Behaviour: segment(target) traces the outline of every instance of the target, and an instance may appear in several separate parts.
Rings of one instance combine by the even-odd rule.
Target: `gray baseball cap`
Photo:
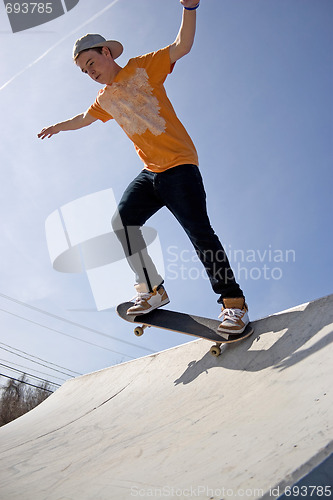
[[[106,46],[110,49],[113,59],[117,58],[121,55],[123,51],[123,47],[121,43],[117,41],[113,40],[107,40],[102,36],[98,34],[87,34],[76,41],[73,48],[73,59],[75,60],[82,51],[94,48]]]

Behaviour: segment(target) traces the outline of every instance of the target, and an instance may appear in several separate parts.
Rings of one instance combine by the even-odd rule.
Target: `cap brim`
[[[118,58],[122,53],[123,51],[123,47],[121,43],[117,41],[113,40],[107,40],[102,42],[101,42],[92,46],[91,48],[103,47],[104,46],[108,47],[110,49],[113,60],[114,59]]]

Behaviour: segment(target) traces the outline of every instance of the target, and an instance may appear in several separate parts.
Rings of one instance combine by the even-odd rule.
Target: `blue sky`
[[[201,0],[195,44],[190,54],[178,62],[166,82],[167,92],[179,116],[196,144],[208,199],[208,209],[213,227],[224,245],[249,303],[251,319],[255,319],[332,293],[332,194],[333,71],[332,42],[333,3],[329,0]],[[131,326],[118,318],[113,310],[98,312],[87,275],[56,272],[51,266],[45,235],[45,220],[55,211],[74,200],[111,188],[117,201],[142,166],[130,141],[115,123],[96,123],[81,131],[63,133],[43,141],[37,140],[37,133],[44,127],[85,111],[94,100],[100,86],[81,73],[71,61],[72,47],[76,39],[88,32],[120,40],[126,48],[118,63],[124,66],[129,58],[161,48],[173,42],[179,29],[182,9],[177,0],[119,0],[115,2],[81,0],[72,11],[47,24],[16,34],[12,34],[4,7],[0,12],[1,71],[0,75],[1,123],[1,230],[0,347],[5,344],[80,373],[86,373],[189,341],[188,337],[152,329],[141,339],[134,337]],[[219,307],[183,230],[165,209],[149,220],[149,225],[157,230],[163,253],[167,290],[171,300],[170,309],[217,318]],[[50,374],[47,378],[55,381],[56,374],[0,349],[0,363],[25,365],[23,371],[41,370]],[[119,286],[119,276],[110,281],[110,293],[116,293]],[[129,298],[133,296],[132,283],[128,282]],[[66,335],[78,337],[81,342]]]

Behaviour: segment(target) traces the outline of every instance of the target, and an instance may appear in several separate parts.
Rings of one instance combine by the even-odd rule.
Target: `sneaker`
[[[225,333],[233,334],[237,335],[242,333],[245,329],[249,321],[248,312],[248,308],[244,298],[243,297],[239,298],[227,298],[223,299],[223,305],[221,315],[220,313],[219,318],[222,318],[222,321],[218,328],[218,332]]]
[[[170,302],[167,294],[163,286],[161,285],[158,287],[154,287],[153,292],[149,292],[145,283],[135,285],[137,295],[135,298],[134,305],[127,310],[127,315],[138,315],[145,314],[149,312]]]

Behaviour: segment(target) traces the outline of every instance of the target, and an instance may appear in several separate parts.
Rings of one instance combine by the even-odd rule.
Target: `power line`
[[[54,391],[44,388],[34,385],[25,381],[20,380],[0,373],[0,377],[4,377],[20,383],[22,383],[36,388],[47,392],[53,393]]]
[[[4,343],[0,342],[0,345],[2,345],[13,350],[30,357],[49,364],[50,365],[55,366],[58,368],[60,368],[73,373],[75,375],[83,375],[80,373],[72,370],[56,364],[45,360],[41,358],[16,348]],[[29,359],[29,361],[35,362],[34,361]],[[12,353],[12,354],[17,355],[16,353]],[[64,375],[68,375],[67,373]]]
[[[0,362],[9,363],[13,366],[17,367],[22,368],[25,370],[32,370],[36,373],[47,376],[51,376],[49,375],[51,374],[43,372],[32,367],[28,367],[23,365],[21,365],[12,361],[9,361],[5,359],[0,358]],[[52,375],[53,378],[62,381],[64,381],[67,380],[63,378],[55,375]]]
[[[97,344],[74,336],[63,332],[59,330],[49,327],[38,322],[33,321],[17,314],[0,308],[0,311],[5,312],[5,313],[13,316],[28,322],[35,325],[39,326],[48,330],[59,334],[76,340],[83,343],[94,346],[94,347],[98,347],[105,350],[128,357],[132,359],[136,359],[135,358],[127,354],[120,352],[114,350]]]
[[[2,297],[13,302],[48,316],[54,319],[59,320],[71,325],[102,336],[131,346],[140,349],[144,350],[153,354],[155,351],[143,346],[127,341],[118,338],[100,331],[86,326],[72,321],[39,308],[38,308],[27,303],[14,298],[9,296],[5,294],[0,293],[0,297]],[[15,315],[15,314],[9,312],[1,309],[4,312]],[[112,351],[123,355],[125,354],[114,351]],[[22,317],[20,318],[25,320],[30,321]],[[82,340],[75,337],[72,337],[78,340]],[[44,325],[39,325],[47,328]],[[124,355],[131,357],[126,354]],[[62,333],[61,331],[57,333]]]
[[[37,376],[22,371],[11,367],[2,363],[0,363],[0,367],[1,366],[15,372],[20,373],[29,377],[29,378],[33,378],[42,382],[52,385],[60,387],[60,384],[55,383],[41,378]]]
[[[26,359],[30,361],[31,362],[35,363],[44,367],[49,368],[48,366],[44,364],[37,361],[32,360],[25,356],[17,354],[14,352],[4,347],[1,347],[0,345],[0,349],[5,350],[5,351],[15,355],[24,359]],[[68,373],[66,373],[54,368],[52,368],[52,370],[62,374],[68,376],[72,377],[72,375]]]

